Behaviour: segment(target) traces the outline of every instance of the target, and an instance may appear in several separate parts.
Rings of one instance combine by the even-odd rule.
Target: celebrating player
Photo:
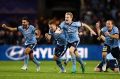
[[[23,17],[22,20],[22,25],[17,28],[8,27],[6,24],[4,24],[1,26],[5,29],[7,29],[11,31],[15,31],[19,30],[23,35],[25,39],[25,44],[24,42],[25,48],[24,55],[25,53],[24,63],[23,67],[20,69],[25,70],[29,69],[28,68],[28,64],[29,56],[31,60],[35,63],[37,67],[37,71],[41,70],[40,69],[40,66],[38,61],[35,57],[34,55],[33,57],[33,48],[36,46],[37,42],[36,37],[39,37],[34,26],[29,24],[29,19],[27,17]]]
[[[66,43],[67,43],[64,32],[61,30],[60,29],[59,27],[58,29],[58,25],[57,25],[55,20],[50,20],[48,24],[49,24],[49,35],[47,32],[45,35],[46,39],[50,40],[53,35],[53,37],[54,41],[58,44],[56,45],[53,59],[57,62],[56,63],[61,70],[62,73],[66,72],[66,71],[62,64],[60,59],[64,54],[66,51]]]
[[[104,72],[106,69],[106,64],[107,66],[106,59],[106,55],[109,53],[111,53],[113,57],[117,59],[119,67],[120,65],[120,60],[119,45],[119,33],[118,29],[114,24],[112,20],[107,20],[106,22],[106,26],[104,27],[100,30],[99,26],[100,28],[100,23],[99,22],[95,25],[98,27],[96,27],[98,30],[98,35],[99,33],[98,37],[99,35],[98,39],[101,40],[105,41],[104,42],[103,51],[102,56],[103,54],[103,61],[102,59],[103,64],[103,68],[102,68]]]
[[[69,51],[71,55],[73,64],[72,67],[72,72],[75,73],[76,71],[76,60],[80,63],[82,70],[83,74],[85,70],[84,64],[81,58],[80,57],[79,53],[78,55],[77,47],[80,41],[78,33],[79,33],[78,30],[80,26],[84,26],[89,29],[92,34],[96,35],[96,34],[87,24],[79,22],[74,22],[72,21],[73,17],[73,14],[71,12],[67,12],[66,14],[65,12],[65,21],[64,21],[60,24],[60,28],[66,33],[67,42],[67,46],[69,49]]]

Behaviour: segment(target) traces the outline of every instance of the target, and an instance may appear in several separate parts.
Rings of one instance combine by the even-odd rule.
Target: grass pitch
[[[66,68],[67,72],[65,73],[59,73],[59,69],[56,65],[54,61],[41,61],[41,70],[38,72],[36,72],[36,66],[31,62],[29,62],[29,67],[27,71],[24,71],[20,69],[22,67],[23,63],[22,61],[0,61],[0,79],[120,79],[120,75],[119,73],[115,73],[110,70],[108,71],[110,72],[95,72],[93,71],[95,66],[100,62],[98,61],[86,61],[86,71],[83,75],[81,72],[81,70],[78,63],[77,64],[77,72],[76,74],[72,74],[71,71],[71,62],[69,62]]]

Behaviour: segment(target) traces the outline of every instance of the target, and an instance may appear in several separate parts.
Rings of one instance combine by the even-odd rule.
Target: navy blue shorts
[[[32,51],[36,45],[36,43],[33,44],[31,44],[25,45],[25,48],[31,48]]]
[[[119,47],[111,48],[109,48],[111,47],[105,44],[103,48],[103,51],[101,52],[105,52],[110,53],[111,51],[112,56],[117,59],[120,59],[120,52]]]
[[[59,46],[61,45],[57,45],[55,48],[55,51],[54,55],[58,57],[61,57],[65,54],[66,50],[67,50],[65,45]]]
[[[77,47],[79,43],[79,41],[74,41],[76,42],[69,43],[68,41],[67,48],[70,48],[72,46],[76,48],[77,48]]]
[[[102,52],[105,52],[110,53],[111,49],[110,51],[110,46],[109,46],[105,44],[103,48]]]
[[[120,59],[120,52],[119,47],[114,47],[116,48],[112,48],[111,51],[112,56],[117,59]]]

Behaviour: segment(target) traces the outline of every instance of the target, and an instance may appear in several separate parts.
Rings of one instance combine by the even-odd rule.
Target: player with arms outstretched
[[[17,30],[21,32],[23,35],[25,39],[25,43],[24,44],[25,48],[24,53],[25,54],[24,63],[23,67],[20,69],[24,70],[27,70],[28,68],[28,66],[29,56],[31,60],[35,63],[37,67],[37,71],[39,71],[40,70],[40,66],[38,61],[34,55],[33,57],[33,48],[36,46],[37,42],[36,37],[39,37],[37,33],[38,33],[34,26],[29,24],[29,19],[27,17],[23,17],[22,20],[22,25],[20,26],[17,27],[19,28],[14,28],[10,27],[5,24],[4,24],[1,26],[5,29],[7,29],[11,31],[17,31]]]
[[[61,22],[60,27],[65,33],[66,34],[67,42],[67,48],[69,48],[69,51],[71,55],[72,59],[72,64],[73,62],[72,68],[72,72],[75,73],[76,71],[76,59],[80,64],[82,69],[82,73],[86,72],[85,71],[84,63],[83,62],[79,54],[78,55],[77,47],[80,41],[79,35],[77,34],[79,34],[78,29],[81,27],[79,26],[83,26],[89,29],[92,34],[96,35],[96,34],[87,24],[79,22],[73,22],[72,18],[73,20],[73,14],[70,12],[66,12],[65,15],[65,21]]]

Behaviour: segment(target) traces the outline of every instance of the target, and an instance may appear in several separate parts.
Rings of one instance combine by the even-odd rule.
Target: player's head
[[[111,29],[112,31],[112,28],[114,24],[113,20],[108,20],[106,21],[106,25],[110,31]]]
[[[23,17],[22,20],[22,25],[25,27],[29,25],[29,19],[27,17]]]
[[[50,20],[48,24],[49,25],[49,29],[53,31],[56,31],[57,27],[56,21],[54,20]]]
[[[66,12],[65,15],[65,22],[69,24],[71,23],[73,18],[73,14],[70,12]]]

